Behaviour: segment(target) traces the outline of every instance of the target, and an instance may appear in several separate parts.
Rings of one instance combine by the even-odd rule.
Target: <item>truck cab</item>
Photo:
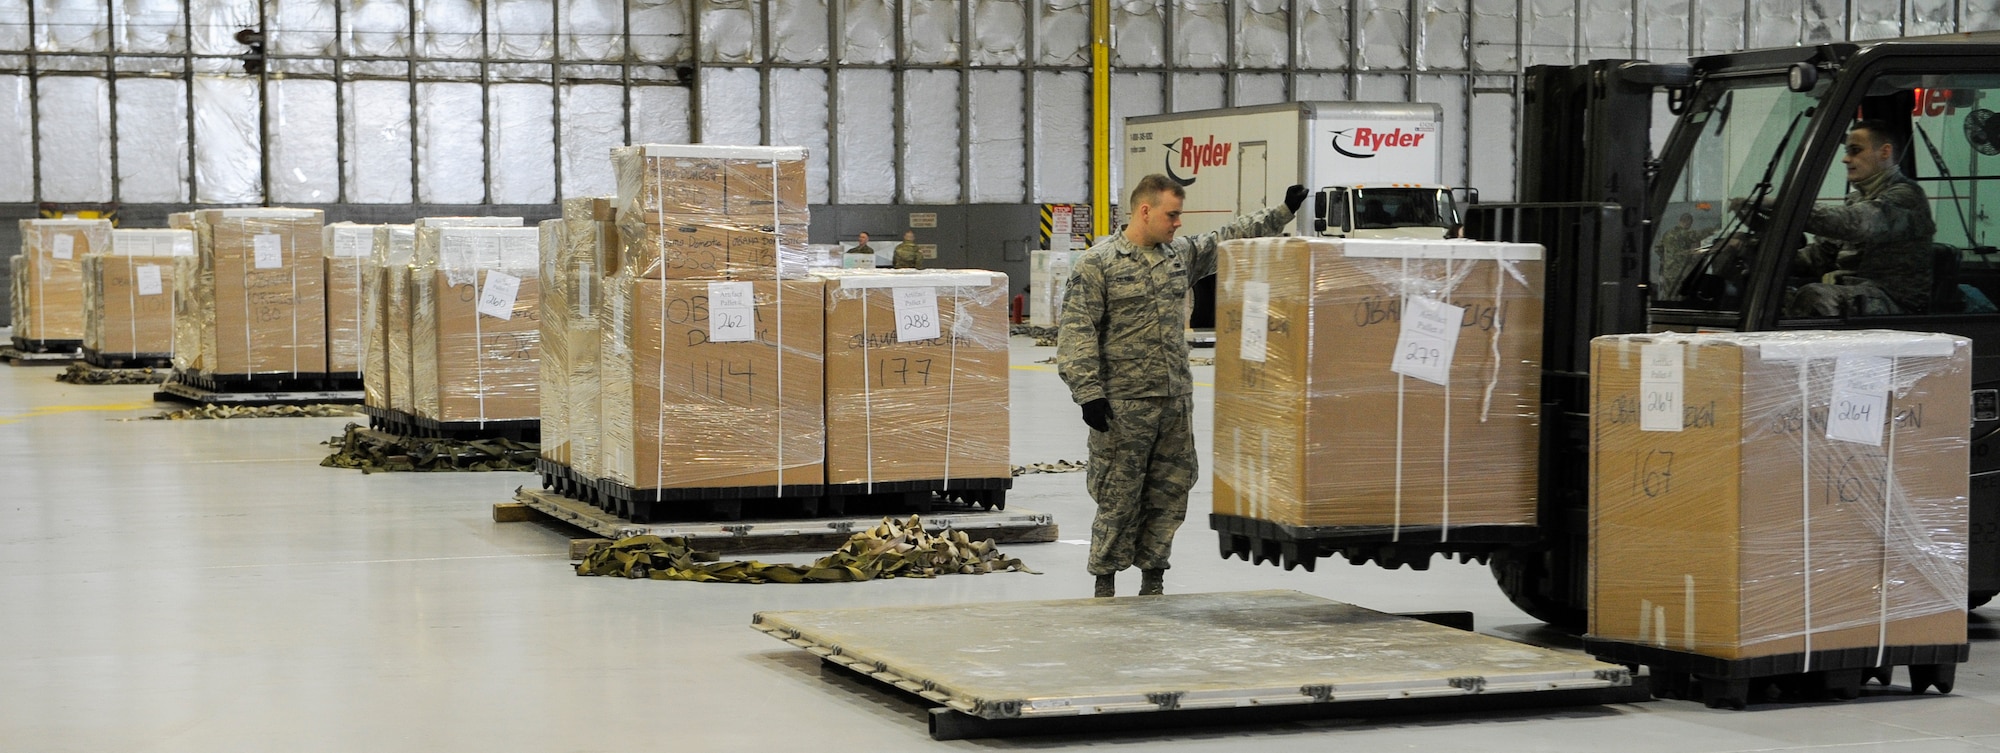
[[[1404,238],[1439,239],[1456,235],[1462,223],[1458,207],[1451,190],[1441,186],[1408,184],[1380,184],[1324,187],[1314,193],[1312,230],[1320,236],[1351,238]]]

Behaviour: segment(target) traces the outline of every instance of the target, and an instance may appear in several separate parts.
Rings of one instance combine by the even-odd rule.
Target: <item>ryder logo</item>
[[[1385,149],[1417,147],[1428,134],[1421,132],[1406,132],[1399,128],[1384,132],[1363,127],[1332,131],[1331,147],[1338,153],[1352,158],[1372,158]]]
[[[1218,167],[1227,165],[1233,144],[1226,142],[1218,144],[1211,134],[1205,142],[1197,142],[1191,137],[1184,137],[1163,143],[1168,152],[1165,159],[1165,171],[1168,177],[1183,186],[1190,186],[1196,182],[1201,167]],[[1186,177],[1176,170],[1176,166],[1186,171]]]

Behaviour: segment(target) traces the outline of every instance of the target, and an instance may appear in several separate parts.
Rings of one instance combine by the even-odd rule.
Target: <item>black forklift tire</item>
[[[1561,602],[1547,595],[1557,590],[1549,581],[1550,577],[1541,551],[1527,549],[1498,549],[1489,557],[1489,568],[1499,587],[1513,604],[1527,614],[1565,632],[1580,634],[1587,628],[1588,615],[1585,608]]]
[[[1969,609],[1978,609],[1988,604],[1996,595],[2000,595],[2000,591],[1974,591],[1969,594]]]

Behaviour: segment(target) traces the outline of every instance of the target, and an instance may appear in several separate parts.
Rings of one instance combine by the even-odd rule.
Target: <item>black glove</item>
[[[1108,399],[1099,398],[1086,402],[1081,405],[1083,421],[1095,431],[1107,432],[1113,415]]]
[[[1296,214],[1308,196],[1308,189],[1303,185],[1293,185],[1287,189],[1284,201],[1289,210]]]

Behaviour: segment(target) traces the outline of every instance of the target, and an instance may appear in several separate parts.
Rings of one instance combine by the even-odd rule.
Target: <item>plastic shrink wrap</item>
[[[113,229],[109,253],[94,253],[84,257],[85,334],[83,344],[87,351],[110,356],[162,358],[172,354],[175,322],[174,257],[195,257],[195,235],[191,230],[163,229]]]
[[[1536,511],[1543,271],[1540,246],[1477,242],[1272,238],[1226,242],[1218,255],[1214,512],[1307,527],[1378,528],[1396,534],[1416,526],[1448,536],[1452,526],[1533,525]]]
[[[597,477],[599,347],[598,312],[607,244],[615,243],[615,230],[610,223],[610,198],[582,198],[563,201],[561,219],[542,222],[542,362],[541,419],[542,457],[591,478]]]
[[[693,145],[641,145],[613,149],[613,164],[617,181],[616,214],[625,256],[637,277],[656,279],[791,279],[804,275],[811,261],[807,247],[806,150],[798,147],[740,147]]]
[[[186,328],[200,345],[184,357],[177,334],[176,368],[185,361],[203,373],[213,375],[281,374],[286,375],[324,374],[327,370],[324,274],[322,247],[323,212],[311,209],[255,208],[197,211],[195,218],[198,271],[192,277],[188,305],[176,307],[181,320],[176,323],[177,332]]]
[[[15,271],[18,312],[13,320],[14,336],[26,341],[81,341],[84,335],[83,258],[89,254],[109,251],[112,226],[108,220],[20,219],[22,269]]]
[[[410,277],[412,366],[416,416],[446,423],[531,420],[539,415],[539,229],[530,227],[452,227],[420,228],[417,233],[416,262]]]
[[[401,277],[407,290],[408,266],[413,256],[414,231],[411,225],[373,225],[369,257],[363,267],[363,323],[365,350],[363,361],[364,405],[386,410],[391,408],[391,383],[389,286],[391,274]],[[406,325],[400,330],[407,357],[408,331]],[[407,322],[406,314],[401,320]]]
[[[1964,644],[1967,637],[1970,344],[1957,336],[1878,331],[1631,335],[1597,338],[1592,344],[1590,635],[1597,638],[1732,659],[1841,649]]]
[[[413,223],[407,246],[402,245],[402,235],[394,236],[388,252],[390,256],[384,272],[385,326],[387,330],[389,402],[390,409],[411,416],[418,415],[415,397],[417,390],[413,368],[412,343],[412,319],[414,300],[410,285],[419,265],[416,249],[426,235],[433,236],[430,242],[435,245],[435,232],[447,227],[520,227],[523,221],[516,217],[431,217],[418,219]]]
[[[828,484],[869,484],[910,481],[1009,478],[1009,367],[1008,280],[1003,274],[980,270],[827,270],[816,273],[826,279],[826,471]]]
[[[364,293],[366,268],[371,259],[376,226],[343,222],[326,225],[322,242],[324,278],[326,294],[326,330],[328,369],[332,373],[350,375],[361,374],[366,353],[366,341],[364,335],[365,301]]]

